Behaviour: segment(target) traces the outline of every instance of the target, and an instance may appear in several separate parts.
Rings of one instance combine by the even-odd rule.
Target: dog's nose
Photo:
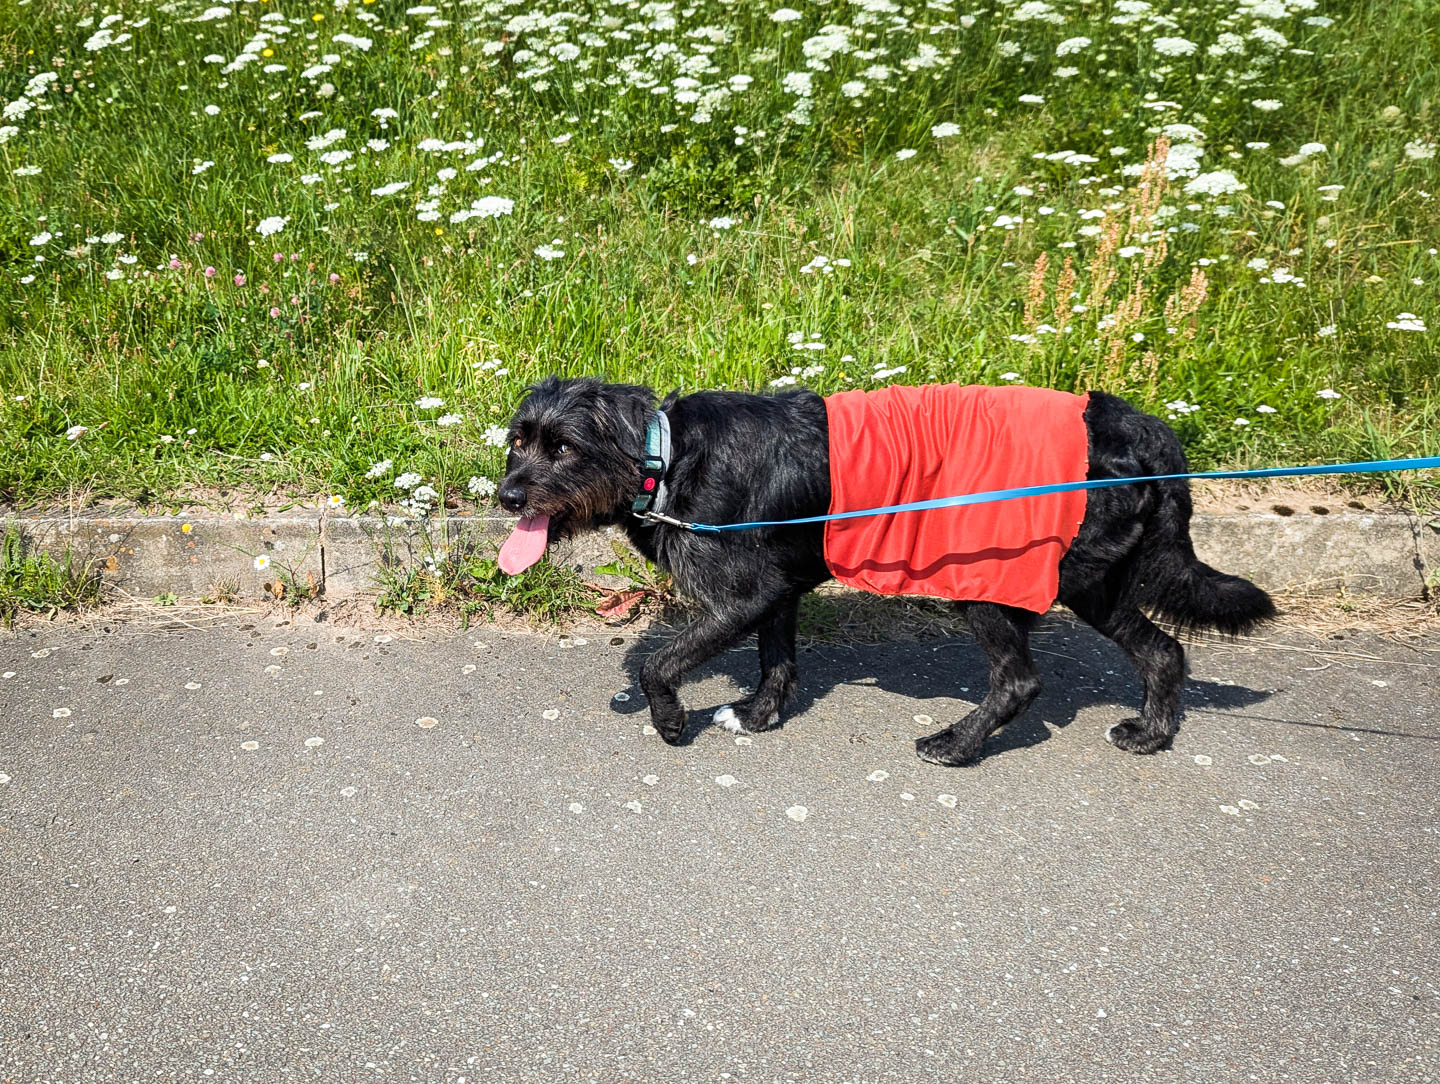
[[[513,482],[503,482],[498,490],[498,499],[503,508],[513,513],[519,514],[524,508],[527,502],[527,493],[523,486]]]

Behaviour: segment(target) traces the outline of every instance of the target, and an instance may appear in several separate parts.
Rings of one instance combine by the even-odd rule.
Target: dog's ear
[[[616,430],[615,436],[618,444],[638,455],[642,453],[654,396],[649,388],[635,385],[615,384],[601,384],[597,393],[601,408],[599,416],[613,420]]]
[[[528,386],[526,390],[527,395],[541,393],[553,394],[560,389],[561,383],[559,376],[552,374],[535,383]]]

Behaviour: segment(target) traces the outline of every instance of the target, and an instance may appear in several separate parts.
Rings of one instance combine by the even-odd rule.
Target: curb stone
[[[516,521],[506,517],[451,517],[425,526],[389,527],[381,516],[341,517],[318,513],[306,516],[280,515],[246,519],[225,515],[108,518],[77,516],[14,517],[7,520],[35,547],[57,552],[68,544],[81,559],[99,560],[108,583],[138,599],[172,592],[183,597],[204,597],[225,581],[237,587],[241,597],[259,598],[280,565],[303,581],[310,574],[331,598],[375,592],[381,569],[414,565],[440,550],[477,546],[494,551]],[[1392,598],[1418,598],[1440,581],[1440,522],[1401,512],[1328,514],[1196,514],[1191,525],[1197,555],[1221,570],[1243,576],[1272,591],[1323,593],[1343,589]],[[624,534],[611,527],[551,547],[550,560],[574,568],[588,581],[620,588],[627,582],[593,571],[615,559],[614,545]],[[254,557],[268,555],[272,568],[257,571]]]

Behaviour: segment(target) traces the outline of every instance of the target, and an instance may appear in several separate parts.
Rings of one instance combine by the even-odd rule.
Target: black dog
[[[551,377],[532,388],[512,421],[506,475],[497,494],[503,507],[524,517],[509,545],[526,552],[519,565],[538,559],[547,541],[606,524],[621,523],[636,549],[673,576],[679,588],[702,605],[705,614],[646,659],[641,681],[657,731],[669,744],[680,744],[686,716],[676,692],[684,674],[752,631],[758,633],[761,679],[753,695],[716,712],[717,723],[756,733],[773,727],[797,677],[795,640],[798,600],[831,575],[824,559],[821,524],[706,535],[637,518],[631,504],[648,484],[643,455],[655,401],[650,388]],[[1248,581],[1216,571],[1197,560],[1188,534],[1192,503],[1185,481],[1165,481],[1090,490],[1080,530],[1059,565],[1059,601],[1125,650],[1144,681],[1142,715],[1109,728],[1109,741],[1130,753],[1151,753],[1168,746],[1178,729],[1185,667],[1182,646],[1145,616],[1145,610],[1178,625],[1239,635],[1276,614],[1269,596]],[[798,391],[773,395],[709,392],[665,399],[659,409],[667,416],[674,446],[663,479],[668,517],[714,524],[824,515],[830,502],[827,409],[818,394]],[[1037,614],[991,603],[961,601],[958,605],[989,662],[989,688],[982,702],[962,720],[915,743],[922,760],[956,766],[977,757],[988,734],[1014,720],[1042,688],[1027,643]],[[1168,426],[1111,395],[1092,393],[1084,412],[1091,479],[1184,473],[1188,468],[1179,443]]]

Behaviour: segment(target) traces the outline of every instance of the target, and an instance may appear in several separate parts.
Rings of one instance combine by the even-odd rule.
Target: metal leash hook
[[[681,520],[654,511],[634,512],[636,518],[652,524],[656,523],[692,531],[703,531],[705,526]]]

